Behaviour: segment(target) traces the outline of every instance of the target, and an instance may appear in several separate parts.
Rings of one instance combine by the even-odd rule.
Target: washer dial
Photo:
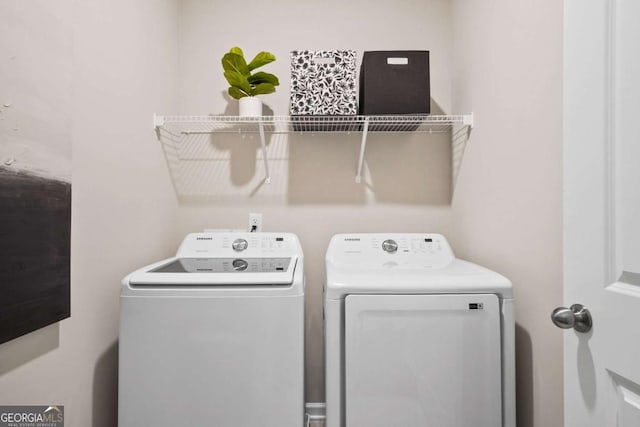
[[[240,252],[248,248],[248,244],[247,240],[239,238],[233,241],[232,246],[233,250],[237,252]]]
[[[382,249],[386,252],[390,253],[394,253],[398,250],[398,246],[397,242],[391,239],[388,239],[382,242]]]

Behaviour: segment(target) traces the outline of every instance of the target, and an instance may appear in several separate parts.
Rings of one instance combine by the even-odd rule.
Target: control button
[[[382,242],[382,249],[386,252],[392,253],[396,252],[398,248],[398,243],[393,240],[389,239]]]
[[[244,250],[248,248],[248,244],[247,240],[243,239],[237,239],[233,241],[232,246],[233,250],[239,252]]]
[[[248,262],[242,259],[234,259],[232,263],[233,269],[236,271],[242,271],[246,270],[248,266]]]

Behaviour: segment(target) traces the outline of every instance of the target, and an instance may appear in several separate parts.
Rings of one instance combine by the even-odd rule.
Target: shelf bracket
[[[157,128],[163,126],[165,122],[164,117],[165,116],[159,115],[158,115],[154,113],[153,116],[153,122],[154,128]]]
[[[463,116],[463,124],[464,126],[468,126],[471,129],[475,128],[474,127],[474,114],[473,112],[469,114]]]
[[[362,177],[362,172],[364,160],[364,156],[366,147],[367,138],[369,123],[369,117],[365,117],[363,124],[363,128],[362,135],[360,152],[355,181],[357,184],[361,183]]]
[[[165,125],[164,124],[165,120],[164,121],[164,116],[154,114],[153,115],[153,124],[157,139],[160,140],[160,128]]]
[[[265,170],[265,183],[271,183],[270,173],[268,163],[266,147],[266,140],[265,136],[264,125],[262,117],[261,117],[258,122],[260,137],[261,146],[263,159]]]

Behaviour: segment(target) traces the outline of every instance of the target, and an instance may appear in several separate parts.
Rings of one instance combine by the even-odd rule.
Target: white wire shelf
[[[466,115],[395,115],[373,116],[273,116],[251,117],[227,116],[168,116],[154,115],[154,127],[184,134],[213,133],[259,133],[261,123],[265,132],[274,133],[287,133],[308,132],[315,133],[358,132],[365,131],[365,126],[368,122],[368,131],[395,133],[402,132],[436,133],[447,132],[455,125],[473,126],[473,114]]]
[[[266,134],[315,133],[345,133],[362,132],[360,153],[355,176],[356,184],[361,182],[368,132],[383,133],[441,133],[450,132],[455,127],[467,127],[472,130],[474,123],[473,113],[463,115],[404,115],[346,116],[265,116],[253,117],[202,115],[153,115],[154,124],[159,140],[161,132],[167,132],[175,137],[176,141],[181,141],[190,135],[209,134],[259,134],[265,171],[265,182],[270,183],[270,174],[266,151]]]

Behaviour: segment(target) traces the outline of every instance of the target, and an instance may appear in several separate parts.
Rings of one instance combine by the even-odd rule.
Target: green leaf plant
[[[251,73],[256,69],[277,60],[271,52],[260,52],[247,64],[242,50],[238,47],[232,47],[229,52],[224,55],[221,62],[224,70],[224,76],[230,86],[228,90],[229,95],[235,99],[239,99],[248,96],[253,96],[274,93],[279,83],[278,78],[272,74],[260,71],[261,72]]]

